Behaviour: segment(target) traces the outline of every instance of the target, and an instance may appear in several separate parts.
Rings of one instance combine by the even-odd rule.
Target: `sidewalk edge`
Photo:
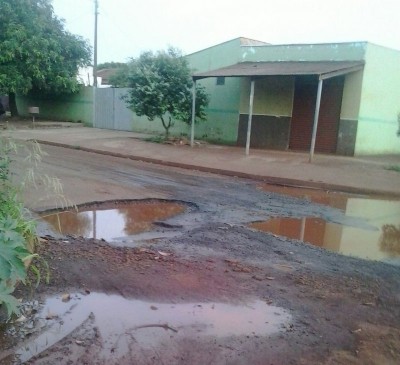
[[[297,187],[336,191],[345,193],[367,195],[375,195],[393,197],[400,197],[400,192],[362,188],[343,185],[312,181],[307,181],[296,179],[272,176],[259,175],[210,167],[187,164],[140,156],[125,154],[85,147],[49,141],[39,140],[34,140],[40,144],[72,149],[104,155],[120,158],[131,159],[129,160],[140,161],[185,169],[217,174],[232,177],[244,178],[261,181],[269,184],[293,187]]]

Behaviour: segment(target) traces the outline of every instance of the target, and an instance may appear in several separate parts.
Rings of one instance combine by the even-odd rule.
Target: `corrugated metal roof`
[[[250,77],[280,75],[318,75],[329,77],[329,75],[344,74],[358,70],[363,68],[365,62],[361,61],[325,61],[321,62],[301,61],[280,61],[278,62],[245,62],[239,63],[226,67],[205,72],[195,73],[193,76],[194,79],[198,79],[210,77]]]

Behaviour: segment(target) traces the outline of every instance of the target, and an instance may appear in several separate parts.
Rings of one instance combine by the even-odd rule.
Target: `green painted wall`
[[[188,55],[186,57],[189,62],[191,68],[196,72],[200,72],[207,71],[231,65],[240,62],[241,56],[241,44],[240,37],[205,49]]]
[[[351,43],[314,44],[282,45],[250,46],[241,46],[241,62],[248,61],[318,61],[332,60],[337,61],[348,61],[363,60],[365,55],[367,43],[365,42],[355,42]]]
[[[255,81],[253,112],[254,115],[285,116],[291,117],[292,112],[294,89],[294,84],[295,78],[292,76],[269,76]],[[250,84],[250,78],[243,78],[242,83],[240,103],[240,114],[248,114],[249,108]]]
[[[132,131],[153,134],[159,134],[161,135],[165,133],[165,130],[160,119],[156,119],[152,121],[149,121],[147,117],[143,116],[138,116],[132,112]],[[174,136],[189,135],[190,131],[190,127],[184,123],[177,121],[174,126],[170,128],[170,134]]]
[[[354,156],[358,124],[358,118],[360,105],[363,74],[363,70],[355,72],[346,75],[344,79],[344,83],[340,116],[337,138],[336,154],[350,156]]]
[[[209,92],[211,96],[209,105],[207,109],[207,121],[203,123],[199,123],[195,133],[196,137],[208,140],[227,143],[235,143],[237,138],[238,125],[239,121],[239,111],[241,84],[240,78],[225,78],[225,85],[216,85],[216,78],[210,78],[199,81],[200,83],[206,87],[207,92]]]
[[[76,122],[80,121],[88,125],[92,125],[93,105],[93,91],[91,87],[82,87],[78,93],[74,94],[68,94],[57,96],[33,94],[22,96],[21,95],[17,96],[17,104],[18,110],[21,116],[29,116],[28,107],[33,106],[38,106],[40,109],[39,119],[62,121],[69,121]]]
[[[208,78],[196,82],[205,87],[210,96],[210,103],[207,109],[207,121],[198,123],[195,128],[195,137],[212,141],[227,143],[236,143],[239,119],[239,113],[241,82],[240,78],[225,78],[225,85],[216,85],[216,78]],[[240,50],[241,40],[239,38],[220,44],[186,56],[192,69],[200,72],[219,68],[239,62],[240,58]]]
[[[358,127],[355,152],[356,155],[393,153],[400,154],[400,138],[396,135],[399,129],[398,118],[400,111],[400,52],[395,50],[390,49],[372,44],[368,44],[366,55],[366,62],[363,79],[361,96]]]
[[[348,120],[357,120],[358,118],[360,106],[361,96],[362,83],[363,79],[363,70],[351,73],[345,76],[341,112],[340,118]]]

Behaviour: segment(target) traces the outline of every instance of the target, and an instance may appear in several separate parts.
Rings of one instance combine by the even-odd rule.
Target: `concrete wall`
[[[29,116],[28,111],[28,107],[33,106],[38,106],[40,109],[39,119],[62,121],[82,122],[88,125],[92,125],[93,105],[93,89],[90,87],[82,87],[78,93],[74,94],[66,94],[58,96],[46,95],[35,95],[31,94],[24,96],[17,96],[17,104],[18,110],[21,116]]]
[[[207,121],[198,123],[195,128],[195,137],[216,142],[232,144],[236,143],[239,120],[239,111],[241,87],[241,82],[240,78],[224,78],[224,85],[217,85],[216,77],[197,81],[201,85],[205,87],[210,96],[210,103],[206,111],[207,115]],[[220,44],[186,56],[192,69],[198,72],[210,70],[230,65],[239,62],[240,58],[240,50],[241,40],[238,38],[233,40]]]
[[[361,94],[363,75],[363,71],[356,71],[358,72],[351,73],[345,76],[342,101],[337,143],[337,154],[350,156],[354,157],[358,125],[358,118],[361,98]]]
[[[251,142],[251,147],[278,149],[286,149],[288,148],[293,101],[295,76],[268,76],[256,80],[254,93],[253,112]],[[245,145],[246,141],[249,105],[250,85],[250,78],[242,78],[242,82],[240,102],[240,117],[237,144],[243,146]]]
[[[241,58],[241,42],[240,37],[199,51],[188,55],[186,57],[189,62],[190,66],[194,72],[202,72],[212,70],[223,67],[228,66],[240,62]]]
[[[395,153],[400,154],[400,138],[396,135],[399,129],[398,116],[400,112],[400,52],[398,51],[372,44],[368,44],[366,55],[366,62],[363,79],[358,122],[358,127],[355,151],[355,155]]]
[[[367,45],[367,42],[354,42],[350,43],[315,44],[280,45],[252,46],[241,46],[241,61],[325,61],[329,60],[336,61],[356,61],[364,59]]]
[[[150,122],[146,116],[138,116],[132,112],[132,131],[153,134],[161,135],[165,134],[165,130],[160,119],[156,119]],[[186,124],[182,122],[176,121],[174,126],[169,129],[170,135],[177,136],[185,135],[188,136],[190,132],[190,127]]]
[[[253,110],[254,115],[287,116],[291,116],[292,112],[295,76],[268,76],[256,80],[255,83]],[[242,78],[242,84],[240,102],[240,114],[247,114],[249,109],[250,82],[250,78]]]

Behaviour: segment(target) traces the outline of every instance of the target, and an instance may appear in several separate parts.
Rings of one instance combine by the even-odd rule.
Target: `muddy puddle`
[[[188,207],[182,203],[176,202],[154,200],[146,201],[114,202],[108,202],[91,206],[80,206],[77,210],[59,211],[51,214],[47,213],[42,215],[42,220],[48,223],[55,232],[66,235],[80,236],[86,238],[103,239],[107,241],[122,241],[125,237],[138,234],[149,231],[157,227],[173,227],[164,223],[164,221],[183,213]]]
[[[293,188],[264,185],[260,189],[268,191],[309,199],[314,202],[330,206],[342,210],[347,217],[362,218],[372,229],[348,226],[329,222],[317,217],[288,218],[276,217],[263,222],[254,222],[249,227],[277,235],[300,240],[338,253],[367,259],[378,260],[400,265],[400,200],[377,199],[361,196],[354,196],[345,194],[298,188]]]
[[[105,360],[110,356],[121,356],[135,349],[152,348],[159,346],[168,346],[180,340],[191,338],[195,340],[207,337],[218,338],[234,336],[268,336],[284,330],[291,321],[291,315],[282,308],[269,305],[262,301],[257,300],[241,305],[235,305],[223,303],[181,303],[177,304],[150,302],[125,298],[115,295],[108,295],[101,293],[90,293],[89,295],[77,294],[71,295],[68,302],[63,302],[63,296],[49,298],[34,319],[35,326],[39,331],[17,346],[10,356],[19,361],[25,362],[61,341],[71,333],[75,343],[85,346],[85,336],[78,333],[87,333],[91,329],[96,329],[96,339],[101,341],[101,350],[99,355]]]

